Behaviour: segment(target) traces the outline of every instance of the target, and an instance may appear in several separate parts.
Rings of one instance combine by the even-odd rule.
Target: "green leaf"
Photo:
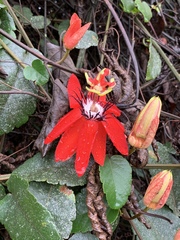
[[[41,60],[37,59],[32,62],[32,67],[30,66],[25,67],[23,72],[26,79],[28,80],[35,81],[36,84],[39,85],[43,85],[47,83],[49,79],[49,74],[45,66]]]
[[[161,60],[159,55],[155,48],[153,46],[151,41],[150,40],[149,49],[149,55],[150,55],[147,68],[146,76],[146,80],[150,80],[154,79],[160,74],[161,70]]]
[[[89,233],[84,233],[86,234],[80,233],[76,233],[78,234],[74,234],[71,238],[68,239],[71,240],[98,240],[98,238],[96,236]]]
[[[87,30],[84,36],[83,37],[76,46],[77,49],[86,49],[92,46],[97,46],[98,44],[98,37],[96,33],[90,30]]]
[[[0,135],[10,132],[15,127],[19,127],[28,121],[28,117],[35,111],[36,105],[36,98],[31,96],[27,94],[0,94]],[[22,68],[11,58],[7,52],[0,48],[0,57],[1,59],[0,66],[8,75],[5,80],[0,78],[0,91],[11,91],[15,90],[24,91],[32,93],[36,93],[36,88],[32,82],[28,81],[24,78]],[[19,59],[23,62],[27,63],[31,63],[35,58],[35,57],[13,43],[11,42],[8,46]]]
[[[8,194],[4,199],[0,201],[0,220],[7,230],[13,240],[17,240],[22,239],[30,240],[34,239],[39,240],[49,239],[54,240],[60,240],[62,239],[58,232],[58,230],[54,223],[54,219],[50,212],[46,208],[46,207],[39,203],[37,199],[29,192],[28,187],[28,183],[25,179],[20,179],[18,175],[11,175],[10,179],[9,179],[7,184],[9,188],[9,191],[13,194]],[[46,196],[48,200],[50,196]]]
[[[29,8],[27,7],[23,7],[19,5],[14,5],[13,8],[17,16],[18,17],[19,17],[21,22],[24,24],[30,24],[30,20],[33,15],[33,14]]]
[[[62,32],[68,29],[69,25],[70,25],[70,21],[68,20],[64,20],[59,24],[55,24],[55,28],[59,31],[58,32],[60,36]]]
[[[37,153],[33,158],[29,159],[23,164],[15,170],[14,170],[12,174],[17,174],[28,181],[34,181],[43,182],[45,181],[51,184],[57,184],[71,186],[75,186],[84,185],[86,182],[86,173],[83,177],[79,178],[76,173],[74,169],[74,158],[71,158],[71,159],[64,162],[60,162],[56,163],[54,160],[54,153],[50,153],[46,155],[43,159],[40,153]]]
[[[88,216],[88,211],[86,203],[86,190],[84,187],[80,193],[76,195],[76,211],[77,215],[75,221],[74,219],[72,233],[76,233],[80,232],[84,233],[92,230],[92,227],[91,222]]]
[[[1,183],[0,186],[0,200],[4,198],[6,195],[5,189],[3,185]]]
[[[72,222],[75,218],[76,216],[75,197],[73,191],[69,189],[65,186],[55,186],[45,183],[43,183],[31,182],[29,188],[30,193],[32,193],[36,198],[38,202],[42,204],[50,213],[54,220],[53,222],[58,230],[59,234],[64,238],[67,239],[69,236],[71,232],[72,226]]]
[[[156,214],[163,216],[169,219],[174,223],[172,224],[169,223],[169,222],[162,219],[161,218],[145,216],[145,218],[148,224],[150,225],[151,229],[147,229],[141,222],[136,219],[137,220],[133,220],[135,226],[141,237],[141,239],[146,240],[160,240],[164,239],[168,240],[172,240],[176,232],[180,225],[180,219],[172,213],[170,209],[167,207],[163,207],[162,209],[154,211],[152,210],[148,210],[149,213]]]
[[[31,26],[35,29],[44,29],[45,25],[45,20],[44,16],[42,16],[38,15],[40,16],[35,16],[31,17],[30,22],[31,20]],[[51,22],[47,17],[46,20],[46,26],[48,26]]]
[[[173,211],[177,216],[180,216],[180,191],[179,184],[180,180],[179,169],[172,169],[173,179],[173,187],[170,195],[166,203]],[[173,156],[173,155],[169,153],[169,147],[167,147],[164,145],[158,142],[157,143],[158,149],[158,153],[160,158],[160,163],[163,164],[174,164],[179,163]],[[149,154],[149,158],[148,163],[154,164],[158,164],[159,162],[158,162],[156,157],[153,152],[152,147],[149,147],[148,150]],[[158,169],[151,169],[149,170],[152,176],[156,175],[159,172],[163,170],[156,168]]]
[[[149,22],[152,17],[152,13],[150,8],[148,4],[144,1],[139,0],[135,0],[135,2],[139,11],[141,12],[144,18],[145,23],[146,22]]]
[[[0,11],[0,28],[7,32],[9,34],[13,37],[16,38],[14,31],[16,30],[16,28],[12,18],[5,8],[1,8]],[[0,35],[0,37],[6,44],[10,43],[10,40],[6,38],[2,35]],[[0,44],[0,48],[1,50],[1,46]]]
[[[0,10],[2,8],[6,8],[6,6],[2,3],[4,2],[0,1]]]
[[[127,0],[129,1],[125,0],[121,0],[122,4],[123,4],[123,8],[124,12],[133,13],[137,13],[136,5],[135,4],[133,0]]]
[[[126,202],[130,193],[131,189],[132,175],[131,176],[132,171],[131,166],[130,168],[129,164],[126,159],[125,160],[122,156],[116,155],[110,158],[107,156],[103,167],[100,167],[100,178],[103,185],[103,189],[106,194],[106,198],[109,206],[113,209],[118,209],[122,207]]]

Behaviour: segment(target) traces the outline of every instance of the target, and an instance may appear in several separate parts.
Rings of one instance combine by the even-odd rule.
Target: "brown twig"
[[[0,91],[0,94],[26,94],[34,97],[39,99],[43,101],[45,101],[45,98],[37,95],[31,92],[23,91]]]
[[[81,75],[78,73],[80,72],[74,71],[71,69],[58,64],[52,61],[44,56],[38,52],[34,50],[34,49],[27,46],[21,42],[14,38],[4,31],[5,30],[0,29],[0,34],[1,34],[19,46],[24,49],[38,58],[42,60],[48,64],[61,69],[68,72],[73,73],[77,75]]]

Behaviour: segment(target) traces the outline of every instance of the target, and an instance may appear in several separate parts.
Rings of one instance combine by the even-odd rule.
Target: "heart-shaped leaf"
[[[86,49],[92,46],[97,46],[98,44],[98,37],[96,33],[90,30],[87,30],[83,37],[82,38],[76,46],[77,49]]]
[[[30,20],[31,22],[31,26],[36,29],[44,29],[45,27],[45,20],[44,16],[38,15],[40,16],[32,16]],[[46,20],[46,26],[48,26],[51,22],[47,17]]]
[[[38,85],[43,85],[47,83],[49,79],[49,74],[45,66],[41,60],[37,59],[32,62],[32,67],[30,66],[25,67],[24,71],[23,72],[26,79],[33,81]]]
[[[132,174],[132,170],[129,164],[126,159],[125,160],[122,156],[116,155],[109,158],[107,155],[104,166],[100,166],[100,178],[103,185],[103,189],[106,194],[106,198],[109,206],[113,209],[119,209],[125,204],[127,200],[131,190]]]

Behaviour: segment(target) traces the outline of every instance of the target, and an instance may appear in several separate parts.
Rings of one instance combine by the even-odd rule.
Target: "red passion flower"
[[[114,145],[121,154],[126,155],[128,154],[128,147],[125,134],[123,125],[117,120],[115,116],[119,116],[121,112],[116,106],[109,102],[104,101],[105,97],[99,97],[93,93],[88,93],[87,97],[84,96],[81,91],[81,87],[78,79],[73,73],[68,82],[68,87],[67,85],[70,107],[74,110],[72,110],[59,120],[59,121],[53,129],[48,135],[45,140],[45,145],[50,143],[57,138],[62,134],[61,138],[57,146],[55,153],[55,161],[67,161],[70,157],[76,153],[75,165],[75,169],[78,176],[82,176],[85,172],[89,162],[91,152],[94,158],[94,159],[99,165],[103,165],[104,163],[106,151],[106,139],[107,133]]]
[[[65,48],[69,50],[73,49],[78,43],[85,33],[89,27],[91,23],[88,23],[81,27],[81,20],[76,13],[74,13],[71,18],[70,21],[70,25],[65,34],[63,40]]]

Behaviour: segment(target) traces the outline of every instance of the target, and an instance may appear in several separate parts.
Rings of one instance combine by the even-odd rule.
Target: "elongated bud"
[[[174,237],[174,240],[180,240],[180,228],[176,233]]]
[[[112,91],[113,87],[117,84],[116,83],[113,77],[108,81],[106,78],[106,76],[110,75],[111,71],[109,70],[111,69],[105,68],[98,73],[97,77],[93,79],[94,78],[89,77],[87,73],[85,73],[86,80],[87,82],[90,86],[90,88],[88,87],[85,88],[90,92],[92,92],[98,94],[99,96],[103,96],[107,94]]]
[[[154,138],[159,124],[159,120],[162,104],[162,103],[159,97],[152,97],[140,113],[137,118],[135,122],[128,138],[128,140],[131,146],[138,148],[147,148],[152,142]]]
[[[63,43],[64,41],[64,47],[69,50],[72,50],[78,43],[84,35],[89,27],[91,23],[88,23],[83,26],[81,26],[81,20],[75,12],[71,17],[70,21],[70,25],[66,32],[64,36]]]
[[[156,210],[162,208],[166,202],[169,196],[173,183],[173,177],[171,171],[165,170],[161,172],[160,172],[153,177],[146,191],[143,201],[146,207]]]

